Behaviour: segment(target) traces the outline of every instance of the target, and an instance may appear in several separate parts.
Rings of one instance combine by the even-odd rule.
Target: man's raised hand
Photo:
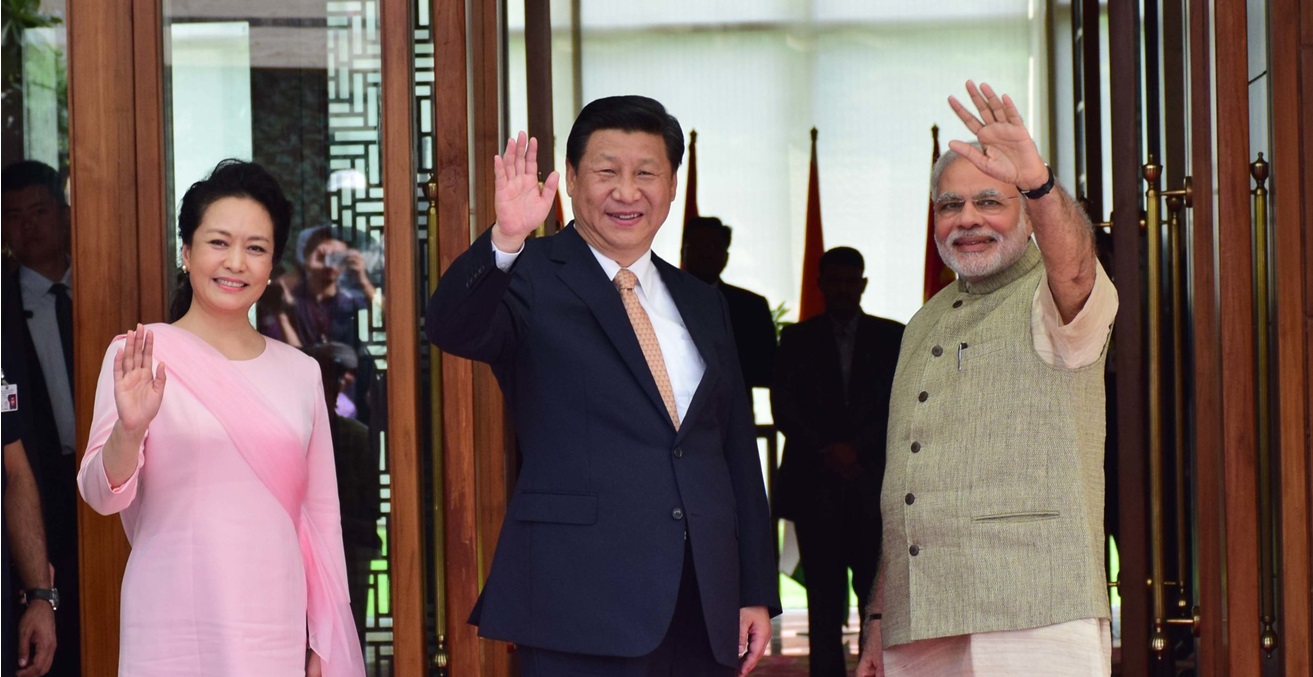
[[[1048,170],[1023,122],[1017,107],[1008,95],[999,96],[987,83],[982,83],[978,89],[973,81],[967,81],[966,89],[978,112],[979,118],[953,96],[948,99],[950,106],[985,149],[983,153],[967,143],[955,140],[949,142],[950,148],[977,167],[980,171],[997,180],[1017,186],[1024,191],[1042,187],[1048,180]]]
[[[508,140],[504,154],[494,157],[496,222],[492,234],[493,243],[498,250],[509,253],[517,252],[528,235],[541,225],[551,210],[560,179],[559,172],[552,172],[540,186],[538,178],[537,141],[522,131],[516,137]]]

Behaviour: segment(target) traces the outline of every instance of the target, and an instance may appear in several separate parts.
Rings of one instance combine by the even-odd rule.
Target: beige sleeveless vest
[[[893,386],[885,477],[882,491],[884,598],[882,636],[885,647],[942,636],[1037,627],[1083,618],[1109,617],[1103,530],[1105,408],[1103,370],[1107,350],[1095,364],[1074,370],[1051,367],[1035,353],[1031,327],[1032,302],[1043,272],[1040,254],[1032,242],[1019,262],[990,278],[970,285],[960,281],[936,294],[907,325]]]

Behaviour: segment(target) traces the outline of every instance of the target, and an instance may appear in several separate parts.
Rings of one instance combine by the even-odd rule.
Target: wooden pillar
[[[1136,4],[1123,2],[1109,4],[1110,96],[1112,151],[1114,269],[1112,274],[1118,289],[1120,307],[1114,334],[1117,399],[1121,556],[1120,580],[1122,645],[1120,659],[1125,670],[1146,670],[1149,662],[1149,605],[1145,582],[1148,578],[1148,553],[1146,489],[1147,457],[1145,419],[1144,306],[1142,302],[1141,239],[1138,221],[1143,183],[1140,176],[1140,132],[1137,101],[1139,76]]]
[[[538,160],[541,177],[545,179],[554,169],[555,145],[553,120],[552,35],[550,0],[524,0],[525,20],[526,78],[529,134],[539,140]]]
[[[1283,675],[1313,675],[1313,643],[1299,639],[1313,636],[1313,572],[1309,571],[1313,556],[1313,518],[1310,501],[1313,487],[1309,436],[1313,381],[1310,377],[1310,342],[1313,336],[1313,239],[1307,234],[1313,215],[1313,133],[1304,128],[1306,106],[1313,105],[1313,7],[1295,0],[1274,0],[1270,4],[1272,127],[1274,141],[1272,158],[1275,273],[1277,406],[1276,413],[1276,469],[1279,479],[1279,529],[1277,535],[1280,546],[1279,628],[1282,638]]]
[[[445,613],[450,674],[475,677],[482,673],[479,642],[474,628],[465,621],[477,598],[480,584],[479,567],[475,452],[476,448],[473,363],[444,355],[441,359],[442,424],[441,453],[444,532]],[[439,270],[446,271],[453,259],[468,248],[471,240],[470,211],[470,156],[465,3],[431,0],[435,69],[434,91],[435,137],[434,166],[438,187],[436,224],[440,255]]]
[[[424,466],[421,457],[419,398],[419,315],[416,194],[416,141],[414,131],[414,32],[411,0],[385,0],[380,3],[382,102],[382,135],[385,243],[387,253],[385,307],[388,367],[387,394],[389,425],[387,444],[391,474],[391,544],[394,671],[401,676],[427,674],[428,629],[426,625],[426,540],[424,534],[423,488]]]
[[[469,180],[473,194],[472,217],[474,235],[491,226],[496,219],[493,180],[493,157],[502,151],[505,142],[502,88],[505,45],[500,3],[476,2],[470,5],[469,26],[469,49],[472,61],[470,89],[472,95],[470,129],[473,147],[469,162]],[[478,579],[481,585],[489,573],[509,495],[508,468],[513,467],[514,448],[508,433],[502,393],[489,365],[480,363],[472,365],[473,378],[475,493],[477,497]],[[481,673],[484,677],[503,677],[509,674],[510,664],[507,643],[480,639]],[[463,624],[470,607],[454,608]],[[453,674],[468,674],[456,669]]]
[[[1259,560],[1257,488],[1256,408],[1253,263],[1249,135],[1250,131],[1246,8],[1243,3],[1216,2],[1214,23],[1216,132],[1217,231],[1219,312],[1221,345],[1221,432],[1225,495],[1225,608],[1213,616],[1224,624],[1228,655],[1224,673],[1236,677],[1261,674],[1261,653],[1259,643]]]

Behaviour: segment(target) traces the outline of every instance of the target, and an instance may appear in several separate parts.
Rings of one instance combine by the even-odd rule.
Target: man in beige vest
[[[936,246],[960,280],[934,296],[907,325],[894,380],[881,507],[884,528],[881,569],[866,617],[859,675],[1107,675],[1110,671],[1109,607],[1104,575],[1103,472],[1105,348],[1117,307],[1116,291],[1095,258],[1090,222],[1041,158],[1011,98],[968,81],[967,88],[979,117],[951,96],[948,102],[979,143],[954,142],[932,170]]]

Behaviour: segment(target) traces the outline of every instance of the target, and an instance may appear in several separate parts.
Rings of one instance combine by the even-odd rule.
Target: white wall
[[[720,217],[736,231],[725,280],[764,294],[773,305],[783,302],[797,315],[811,126],[817,127],[825,247],[850,245],[866,255],[870,283],[863,305],[868,312],[905,321],[921,306],[932,123],[941,125],[941,146],[969,135],[945,102],[950,93],[962,97],[967,78],[987,81],[1013,96],[1045,151],[1046,132],[1033,123],[1043,116],[1044,79],[1034,64],[1044,62],[1033,3],[1026,0],[961,0],[917,4],[884,0],[679,0],[645,3],[582,0],[582,101],[617,94],[640,93],[661,100],[687,131],[698,130],[699,212]],[[572,121],[569,30],[561,30],[563,2],[552,3],[557,167],[564,168],[564,142]],[[511,6],[509,111],[513,131],[526,125],[522,8]],[[659,255],[677,262],[686,172],[682,167],[676,205],[653,246]]]

